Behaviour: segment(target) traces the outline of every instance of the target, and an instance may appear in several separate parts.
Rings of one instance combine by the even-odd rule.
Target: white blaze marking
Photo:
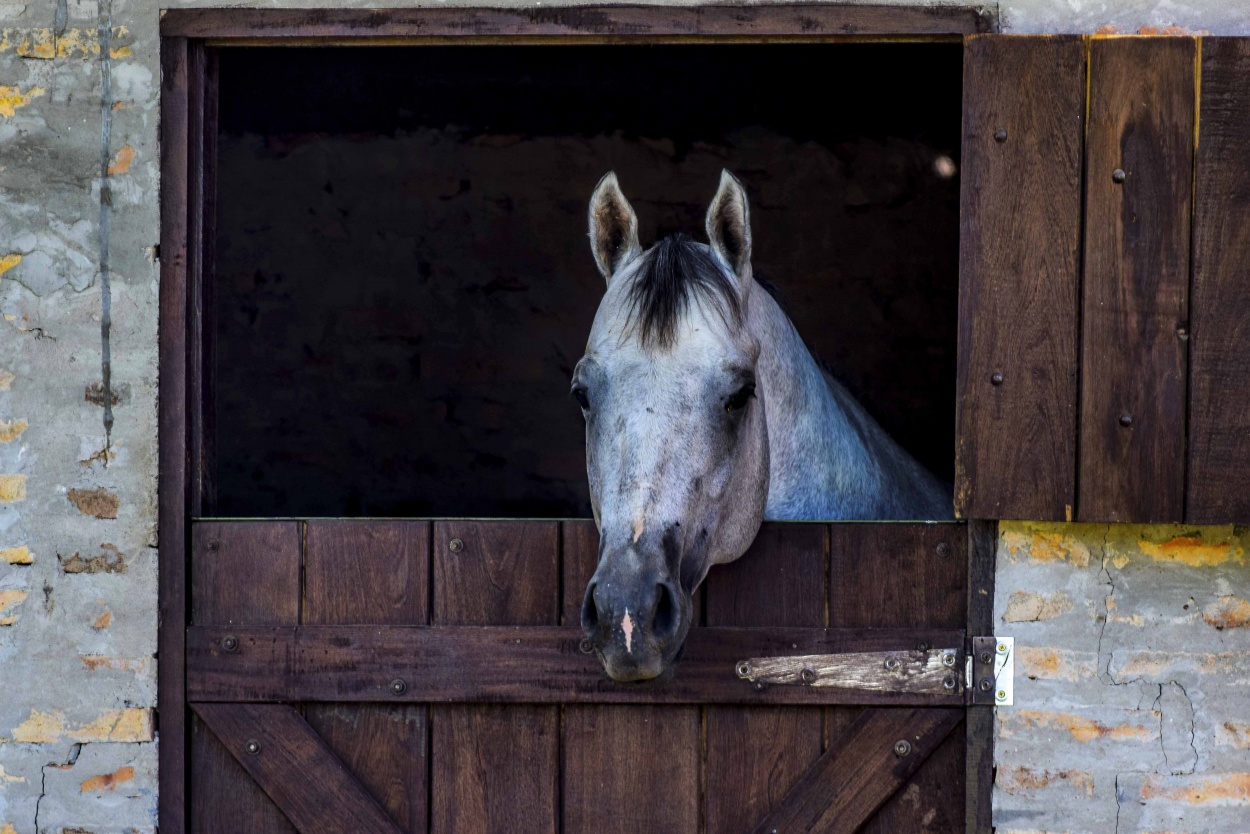
[[[628,609],[627,608],[621,624],[624,635],[627,653],[633,653],[631,648],[634,625],[630,617]]]

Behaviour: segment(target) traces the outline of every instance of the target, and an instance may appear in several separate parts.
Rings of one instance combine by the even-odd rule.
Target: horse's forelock
[[[706,247],[701,246],[680,232],[663,239],[644,255],[629,289],[630,323],[637,328],[641,343],[646,347],[670,348],[674,343],[681,318],[688,310],[692,298],[710,303],[728,326],[739,326],[742,319],[741,301],[737,288]]]

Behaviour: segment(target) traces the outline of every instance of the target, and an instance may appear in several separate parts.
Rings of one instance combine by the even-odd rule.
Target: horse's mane
[[[687,311],[691,298],[708,301],[728,324],[740,325],[742,317],[740,298],[736,288],[707,248],[698,244],[679,232],[663,239],[644,255],[629,292],[631,307],[630,319],[638,328],[642,345],[666,349],[672,346],[681,316]]]

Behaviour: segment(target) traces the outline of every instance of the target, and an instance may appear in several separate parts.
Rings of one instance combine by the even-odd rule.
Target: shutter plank
[[[1082,142],[1085,92],[1084,43],[1080,36],[969,36],[965,47],[963,158],[961,193],[960,285],[956,421],[956,512],[963,518],[1071,520],[1074,509],[1077,381],[1078,259],[1080,240]]]
[[[1187,366],[1187,338],[1191,199],[1193,175],[1195,38],[1098,38],[1091,43],[1089,125],[1086,143],[1086,211],[1083,295],[1079,491],[1078,521],[1180,523],[1183,515]]]
[[[1246,472],[1250,470],[1250,408],[1246,407],[1250,385],[1250,233],[1250,71],[1250,39],[1217,37],[1202,39],[1200,132],[1196,157],[1189,421],[1186,521],[1197,524],[1250,523],[1250,489],[1246,489]]]

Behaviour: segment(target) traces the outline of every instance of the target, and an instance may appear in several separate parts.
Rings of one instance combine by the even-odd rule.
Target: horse
[[[584,414],[588,478],[594,517],[600,532],[599,564],[585,592],[580,625],[612,680],[640,682],[669,673],[693,619],[692,595],[712,565],[732,562],[748,549],[764,520],[938,519],[953,517],[953,492],[900,447],[810,353],[784,310],[752,274],[749,208],[746,191],[736,177],[724,170],[706,216],[707,245],[676,233],[643,250],[639,242],[637,217],[612,171],[599,180],[588,206],[592,255],[606,283],[583,356],[575,366],[570,390]]]

